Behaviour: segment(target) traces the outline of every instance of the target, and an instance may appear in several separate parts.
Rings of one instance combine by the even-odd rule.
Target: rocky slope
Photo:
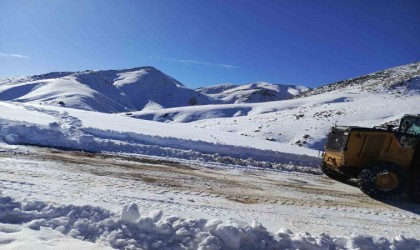
[[[325,85],[300,94],[295,96],[295,98],[305,97],[319,94],[339,90],[344,91],[350,88],[353,90],[356,89],[369,92],[377,92],[387,90],[394,90],[396,89],[401,91],[416,88],[416,80],[420,75],[420,62],[414,63],[396,67],[350,79],[337,82]]]

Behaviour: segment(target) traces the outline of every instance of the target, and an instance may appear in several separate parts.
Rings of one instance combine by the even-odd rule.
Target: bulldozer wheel
[[[418,170],[416,171],[410,175],[410,178],[406,193],[409,199],[413,201],[413,202],[420,203],[420,170]]]
[[[324,174],[332,179],[339,181],[345,181],[351,178],[351,177],[345,175],[330,169],[327,167],[325,162],[322,162],[321,167],[320,165],[321,170]]]
[[[407,185],[407,175],[406,171],[401,168],[397,165],[392,163],[382,162],[377,163],[373,164],[362,170],[358,177],[358,181],[361,191],[370,196],[374,198],[388,198],[394,196],[400,195],[404,192]]]

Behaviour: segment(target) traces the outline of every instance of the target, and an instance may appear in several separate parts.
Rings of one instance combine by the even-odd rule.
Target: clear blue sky
[[[91,69],[121,69],[149,65],[157,68],[192,88],[201,86],[228,82],[241,84],[255,81],[300,84],[312,87],[404,64],[420,61],[420,1],[416,0],[336,0],[254,0],[140,0],[136,1],[88,0],[0,0],[0,77],[37,74],[55,71],[71,71]]]

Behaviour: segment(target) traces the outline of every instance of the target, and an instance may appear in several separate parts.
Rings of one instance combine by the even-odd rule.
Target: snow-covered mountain
[[[73,72],[55,72],[37,76],[9,78],[0,80],[0,100],[30,103],[38,103],[56,106],[64,106],[79,109],[111,113],[147,109],[166,108],[201,104],[219,103],[206,96],[187,88],[181,83],[171,77],[152,67],[140,67],[126,70],[109,70]]]
[[[284,100],[289,99],[297,95],[305,92],[309,90],[309,88],[303,86],[274,84],[263,82],[256,82],[244,85],[224,84],[205,87],[199,88],[195,90],[199,92],[207,95],[215,99],[221,100],[225,103],[252,103],[274,101]]]
[[[56,72],[40,75],[0,79],[0,100],[27,103],[33,103],[57,106],[62,106],[79,109],[110,113],[146,110],[156,110],[175,107],[214,104],[239,103],[249,103],[273,101],[288,99],[309,89],[302,86],[272,84],[261,82],[244,85],[238,85],[226,84],[201,88],[196,90],[189,89],[173,78],[152,67],[139,67],[125,70],[102,70],[94,71],[90,70],[77,72]]]

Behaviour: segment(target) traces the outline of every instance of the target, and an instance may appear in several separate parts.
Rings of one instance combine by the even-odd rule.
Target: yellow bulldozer
[[[405,193],[411,200],[420,203],[420,115],[405,115],[401,120],[398,129],[388,124],[387,128],[369,128],[350,126],[336,126],[332,128],[327,138],[321,166],[322,172],[329,177],[339,181],[343,181],[352,178],[356,178],[360,189],[366,194],[374,198],[387,198]]]

